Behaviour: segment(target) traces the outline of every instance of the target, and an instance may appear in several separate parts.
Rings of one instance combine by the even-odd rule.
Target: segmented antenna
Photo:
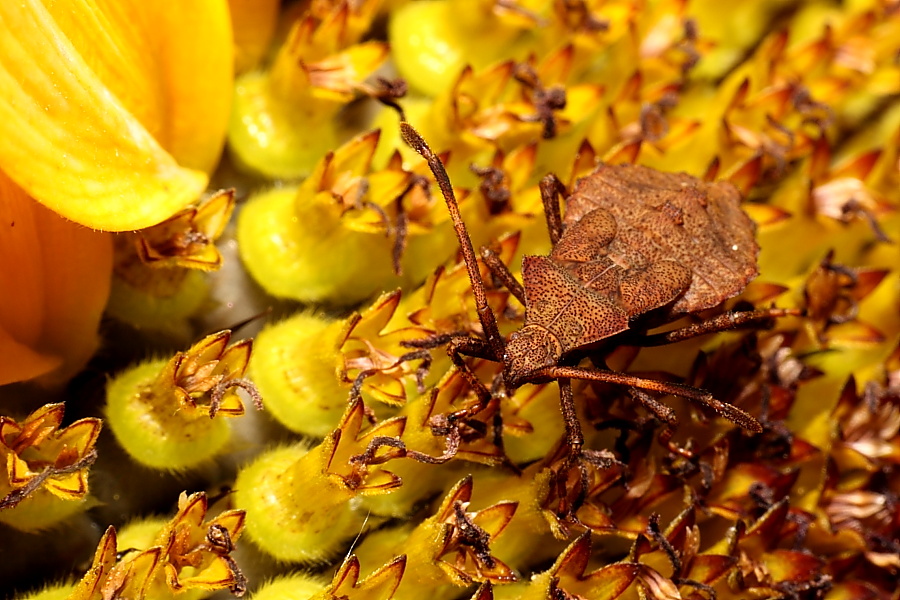
[[[477,264],[476,255],[468,232],[459,210],[458,202],[453,191],[449,177],[442,162],[434,153],[419,133],[408,122],[402,121],[400,125],[400,133],[405,142],[426,160],[433,173],[447,205],[462,252],[471,283],[480,322],[486,339],[497,360],[502,360],[505,343],[500,333],[496,318],[487,301],[484,282]]]

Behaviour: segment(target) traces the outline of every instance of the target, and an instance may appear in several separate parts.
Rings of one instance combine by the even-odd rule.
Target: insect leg
[[[566,378],[561,378],[558,380],[560,392],[560,407],[564,422],[566,441],[569,451],[570,457],[580,457],[582,454],[582,448],[584,444],[584,438],[580,422],[578,418],[574,401],[574,396],[570,379]]]
[[[470,356],[496,361],[489,344],[483,340],[462,335],[450,335],[446,337],[436,335],[435,339],[447,343],[447,353],[460,374],[474,391],[478,400],[477,404],[447,415],[435,415],[431,420],[433,433],[446,437],[446,447],[443,455],[435,457],[406,448],[398,439],[396,443],[392,438],[374,438],[364,455],[359,455],[359,461],[369,460],[378,448],[387,445],[401,448],[404,456],[424,463],[441,464],[450,460],[457,454],[461,441],[461,435],[457,422],[477,414],[485,408],[492,398],[492,393],[478,378],[466,362],[463,356]],[[419,357],[420,350],[403,356]],[[412,342],[405,345],[416,347]]]
[[[560,393],[560,407],[564,422],[566,443],[568,450],[566,464],[568,468],[574,467],[578,469],[580,477],[580,484],[570,506],[564,511],[569,517],[573,516],[586,500],[590,487],[589,465],[600,469],[608,469],[617,465],[625,470],[626,466],[616,459],[614,454],[606,450],[593,450],[584,448],[584,438],[581,423],[578,418],[575,405],[571,379],[561,377],[558,381]],[[560,498],[572,497],[566,486],[566,477],[562,477],[558,482],[561,487]]]
[[[561,212],[558,197],[560,196],[564,197],[568,194],[566,188],[556,175],[551,173],[545,176],[541,181],[539,186],[551,244],[555,247],[561,237],[563,232]]]
[[[526,299],[525,290],[523,286],[513,275],[507,266],[501,260],[495,251],[487,247],[481,247],[481,253],[483,261],[491,272],[524,307],[526,304]]]
[[[745,325],[762,323],[769,319],[790,316],[803,316],[803,311],[799,309],[770,308],[750,311],[728,312],[699,323],[692,324],[685,327],[666,332],[638,337],[634,345],[645,346],[658,346],[681,341],[704,335],[733,329]]]
[[[478,405],[452,414],[452,419],[464,418],[476,414],[485,408],[492,398],[492,393],[482,381],[478,378],[464,359],[465,355],[499,362],[498,358],[493,353],[488,343],[483,340],[462,336],[451,338],[447,345],[447,353],[460,374],[474,391],[478,399]]]
[[[431,354],[424,348],[406,353],[398,358],[391,368],[398,366],[406,362],[417,360],[421,361],[415,373],[419,393],[423,393],[425,389],[424,380],[428,373],[432,362]],[[383,372],[387,369],[379,368],[374,368],[361,371],[354,380],[350,391],[349,398],[350,403],[362,399],[361,393],[362,387],[366,379]]]
[[[594,369],[560,366],[551,366],[537,370],[529,379],[533,378],[537,380],[567,378],[606,382],[619,385],[680,396],[711,408],[721,415],[747,430],[756,433],[761,433],[763,429],[759,422],[753,417],[741,409],[732,405],[724,403],[716,399],[708,392],[691,386],[643,378],[623,373]]]

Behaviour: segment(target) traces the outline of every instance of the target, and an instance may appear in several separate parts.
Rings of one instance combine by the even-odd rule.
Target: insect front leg
[[[580,422],[577,415],[574,399],[574,395],[570,379],[561,378],[558,381],[560,392],[560,407],[564,422],[566,441],[569,451],[570,457],[576,458],[581,457],[584,443],[584,438]]]
[[[502,362],[502,349],[498,355],[487,340],[470,337],[464,334],[443,334],[420,340],[411,340],[403,343],[404,346],[422,349],[432,349],[446,344],[446,351],[456,369],[476,395],[477,403],[473,405],[446,415],[438,428],[452,427],[455,423],[474,416],[486,408],[493,396],[491,390],[480,380],[466,361],[465,356],[484,359],[495,362]]]
[[[579,475],[579,485],[575,488],[569,488],[567,477],[559,478],[558,483],[561,487],[559,498],[570,498],[571,502],[559,513],[566,518],[574,518],[575,514],[585,501],[590,488],[591,469],[609,469],[617,466],[624,470],[627,466],[619,461],[611,451],[584,449],[584,437],[581,423],[577,415],[571,379],[566,378],[558,379],[560,395],[560,409],[564,420],[567,451],[565,470],[576,469]]]
[[[462,335],[454,335],[448,339],[446,350],[456,369],[476,395],[477,403],[448,414],[435,415],[430,420],[432,433],[437,436],[444,436],[447,441],[446,449],[442,457],[431,457],[409,450],[406,455],[421,462],[443,463],[453,458],[458,451],[461,440],[460,428],[469,419],[476,416],[486,408],[492,399],[492,393],[484,383],[480,380],[463,357],[470,356],[500,362],[487,341]]]
[[[476,395],[478,401],[476,405],[452,413],[449,418],[453,421],[473,416],[485,408],[492,398],[492,393],[488,388],[476,375],[464,358],[466,356],[485,359],[498,362],[502,362],[502,357],[497,357],[489,344],[485,340],[463,336],[455,336],[449,340],[446,351],[454,365]]]
[[[578,418],[574,399],[574,395],[570,379],[561,378],[558,380],[560,392],[560,407],[564,422],[566,441],[569,452],[569,460],[578,462],[584,478],[586,477],[586,462],[604,470],[619,464],[624,469],[625,465],[616,459],[614,454],[605,450],[596,450],[584,449],[584,438],[581,423]]]
[[[505,263],[504,264],[495,251],[487,247],[481,247],[481,254],[483,261],[496,279],[500,281],[505,288],[525,307],[526,301],[525,290],[523,286],[514,276]]]

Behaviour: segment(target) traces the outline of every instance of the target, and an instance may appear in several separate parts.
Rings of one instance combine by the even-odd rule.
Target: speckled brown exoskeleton
[[[540,185],[552,249],[548,256],[526,256],[523,260],[523,283],[519,283],[494,253],[483,248],[481,256],[491,271],[525,307],[525,325],[504,340],[490,306],[474,250],[443,164],[413,127],[404,121],[400,126],[404,140],[427,160],[448,206],[471,283],[484,338],[456,334],[442,339],[452,360],[479,397],[476,404],[447,416],[445,426],[478,413],[491,399],[491,391],[468,369],[464,355],[501,362],[504,387],[510,392],[524,384],[558,380],[570,457],[583,457],[583,437],[574,404],[571,379],[607,382],[628,387],[634,397],[671,428],[677,424],[674,411],[643,391],[677,395],[706,406],[751,432],[763,431],[758,421],[744,410],[713,398],[708,392],[689,386],[643,378],[606,369],[578,367],[579,361],[616,336],[627,336],[630,344],[656,346],[797,312],[786,308],[724,313],[712,319],[662,334],[646,335],[646,329],[717,305],[740,292],[757,275],[755,226],[740,207],[740,194],[731,183],[704,181],[683,173],[665,173],[641,166],[600,164],[592,173],[578,181],[570,195],[555,175],[546,176]],[[565,197],[565,217],[560,214],[559,196]]]

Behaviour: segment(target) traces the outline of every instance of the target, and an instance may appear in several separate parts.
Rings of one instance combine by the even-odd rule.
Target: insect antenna
[[[460,246],[471,283],[480,322],[487,342],[496,360],[501,361],[504,353],[505,343],[498,326],[496,318],[488,303],[484,282],[477,264],[476,255],[466,226],[461,216],[458,204],[449,177],[443,164],[416,130],[408,122],[402,121],[400,125],[400,132],[405,142],[426,160],[435,178],[447,205]]]

